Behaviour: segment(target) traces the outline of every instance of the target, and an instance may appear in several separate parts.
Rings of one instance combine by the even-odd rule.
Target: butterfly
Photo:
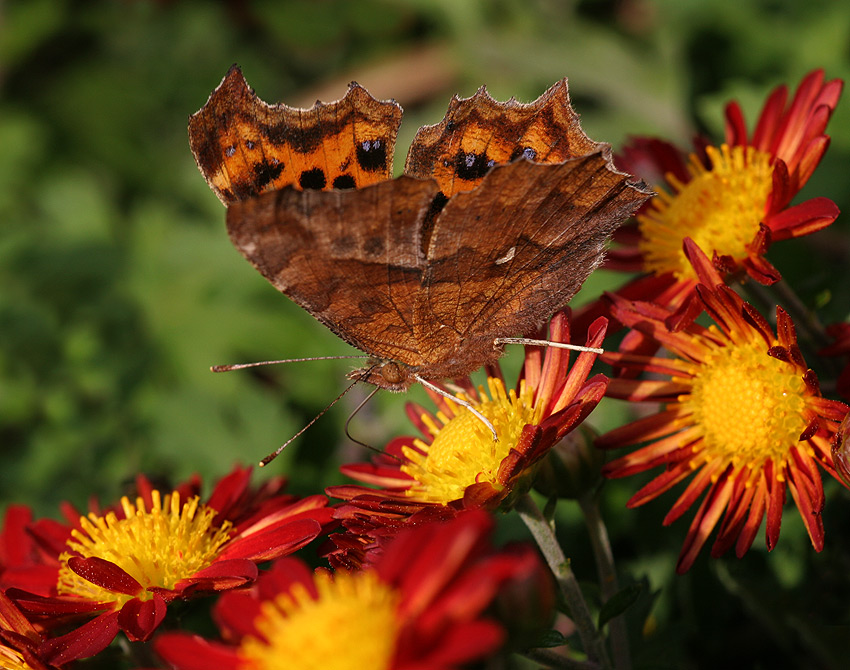
[[[496,102],[483,87],[469,99],[453,98],[442,122],[421,128],[412,142],[402,176],[392,179],[392,157],[403,110],[395,101],[379,101],[354,82],[341,100],[304,109],[262,102],[250,88],[235,65],[189,123],[190,144],[201,173],[227,208],[227,229],[234,246],[274,285],[342,339],[370,356],[368,363],[348,376],[393,391],[404,391],[413,383],[462,377],[498,359],[504,351],[500,338],[527,334],[568,303],[590,273],[601,263],[607,238],[653,193],[646,185],[613,167],[610,145],[589,140],[570,104],[566,80],[559,81],[533,103]]]

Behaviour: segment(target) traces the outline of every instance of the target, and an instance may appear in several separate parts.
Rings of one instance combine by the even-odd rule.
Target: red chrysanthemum
[[[551,614],[551,584],[536,578],[546,572],[532,548],[520,547],[495,553],[487,539],[493,522],[484,512],[468,512],[451,521],[408,528],[388,544],[382,556],[371,567],[358,571],[313,571],[292,557],[279,560],[251,588],[221,595],[213,613],[225,642],[216,642],[185,633],[164,633],[155,640],[155,650],[177,670],[270,670],[282,667],[388,670],[410,670],[428,668],[454,669],[493,655],[504,642],[504,627],[483,615],[500,591],[514,583],[539,585],[537,591],[526,595]]]
[[[44,526],[33,525],[35,535],[50,536],[43,546],[53,546],[57,553],[44,563],[52,568],[42,573],[40,584],[33,583],[31,592],[9,587],[7,592],[32,621],[49,628],[75,617],[97,615],[91,622],[47,642],[49,662],[62,663],[99,652],[122,629],[131,640],[146,640],[165,617],[167,603],[203,592],[220,591],[244,585],[257,578],[257,563],[287,555],[312,541],[332,519],[324,495],[301,499],[282,493],[283,480],[276,480],[256,491],[249,487],[251,468],[236,468],[231,474],[219,481],[206,503],[200,503],[198,478],[164,495],[152,487],[146,478],[138,477],[138,496],[134,503],[124,496],[118,505],[101,513],[93,511],[73,524],[65,525],[60,534],[58,521],[49,525],[50,533],[44,533]]]
[[[636,402],[665,402],[665,410],[609,432],[597,440],[597,447],[610,448],[649,443],[603,467],[608,477],[624,477],[664,465],[665,470],[630,499],[629,507],[640,506],[693,475],[689,484],[664,520],[665,526],[680,517],[704,492],[705,496],[689,529],[677,568],[680,573],[688,570],[713,529],[721,522],[711,553],[718,557],[734,545],[739,558],[748,550],[765,515],[767,543],[772,550],[778,539],[786,489],[790,489],[816,551],[823,547],[824,531],[820,513],[825,500],[818,465],[835,477],[830,450],[830,440],[847,412],[846,404],[821,397],[815,374],[804,365],[791,319],[778,307],[776,335],[762,316],[723,283],[707,258],[690,239],[684,245],[699,280],[695,293],[716,325],[705,327],[693,323],[674,333],[664,324],[671,311],[650,303],[630,302],[612,295],[614,317],[653,340],[675,357],[654,357],[625,353],[606,353],[603,358],[621,369],[651,373],[650,379],[612,379],[607,394]]]
[[[661,139],[636,138],[617,156],[618,167],[644,178],[656,187],[660,194],[641,208],[636,221],[621,228],[614,236],[621,246],[609,252],[606,268],[643,274],[617,292],[625,298],[651,301],[676,308],[690,302],[697,279],[682,251],[683,239],[689,236],[711,259],[722,276],[741,270],[764,285],[777,281],[781,275],[763,256],[772,242],[809,234],[832,224],[840,210],[827,198],[817,197],[790,207],[790,203],[810,177],[830,143],[825,129],[841,94],[842,80],[824,81],[824,72],[818,69],[804,78],[789,105],[787,87],[779,86],[768,97],[751,136],[748,132],[740,106],[734,100],[726,108],[726,143],[716,147],[700,140],[689,158],[675,146]],[[598,303],[582,315],[582,323],[599,313]]]
[[[328,495],[347,501],[336,510],[336,515],[354,536],[331,536],[340,550],[330,556],[332,564],[356,564],[365,559],[365,554],[380,545],[379,538],[404,525],[410,515],[444,516],[461,509],[481,508],[491,510],[511,503],[515,496],[527,492],[536,463],[557,443],[584,420],[603,396],[608,379],[601,375],[586,379],[597,354],[582,351],[570,368],[568,353],[560,348],[527,347],[524,370],[516,390],[507,391],[499,368],[488,370],[488,393],[466,381],[463,396],[494,425],[499,438],[495,443],[486,425],[468,410],[435,393],[430,394],[439,410],[435,415],[418,406],[408,405],[408,415],[425,437],[421,439],[409,437],[393,440],[384,453],[371,462],[343,466],[342,471],[351,477],[381,489],[350,485],[327,488]],[[569,320],[563,311],[551,319],[549,339],[554,342],[569,342]],[[604,337],[606,321],[602,318],[591,326],[587,346],[599,347]]]

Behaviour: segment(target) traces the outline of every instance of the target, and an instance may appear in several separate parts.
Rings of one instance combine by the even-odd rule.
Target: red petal
[[[748,468],[737,472],[731,497],[727,505],[727,510],[711,550],[711,557],[719,557],[732,547],[747,519],[750,504],[757,488],[747,484],[750,474]]]
[[[70,557],[67,563],[69,568],[79,576],[97,586],[113,592],[134,596],[143,591],[141,584],[121,568],[113,563],[99,557],[90,557],[86,558],[76,557]]]
[[[218,481],[208,501],[207,505],[218,511],[223,518],[229,518],[228,514],[240,501],[248,490],[252,471],[250,467],[243,468],[236,466],[233,471]]]
[[[753,135],[752,145],[764,152],[772,153],[772,148],[774,136],[779,125],[779,121],[786,105],[788,90],[784,84],[774,89],[769,96],[762,110]]]
[[[92,656],[100,652],[110,644],[119,630],[117,612],[111,612],[102,615],[64,635],[46,641],[40,651],[40,655],[49,663],[58,665],[82,658]]]
[[[199,636],[182,633],[163,633],[157,637],[154,643],[155,652],[177,670],[209,670],[213,668],[217,670],[236,670],[243,666],[236,647],[209,641]]]
[[[701,438],[701,429],[692,427],[685,432],[688,439],[683,445],[679,434],[659,441],[613,461],[603,466],[602,475],[609,478],[620,478],[633,475],[667,463],[669,468],[674,464],[691,460],[694,450],[694,446]]]
[[[691,506],[707,487],[710,487],[708,498],[713,497],[720,481],[725,481],[729,476],[731,465],[721,471],[722,463],[719,458],[704,465],[700,469],[663,520],[665,526],[670,524],[680,517]],[[720,475],[717,483],[712,483],[715,475]]]
[[[747,145],[747,132],[746,125],[740,105],[735,100],[726,105],[725,114],[726,118],[725,139],[727,145],[734,146],[743,146]]]
[[[661,412],[646,417],[612,430],[596,439],[595,444],[598,448],[607,449],[620,447],[651,440],[672,434],[676,437],[680,436],[678,420],[684,415],[680,409],[667,409]],[[694,441],[687,435],[682,441],[689,443]],[[677,444],[668,444],[669,448],[677,448]]]
[[[137,598],[132,599],[123,605],[118,614],[118,623],[120,627],[131,641],[144,641],[148,639],[165,617],[167,607],[165,602],[160,594],[154,593],[152,599],[143,602]]]
[[[780,240],[803,236],[817,231],[830,225],[836,219],[840,212],[836,204],[830,199],[823,197],[818,197],[803,202],[782,211],[770,217],[766,222],[773,233],[773,240]]]
[[[818,552],[822,550],[824,545],[824,529],[821,515],[816,507],[816,502],[810,499],[803,487],[799,486],[789,468],[788,488],[790,489],[814,548]]]
[[[768,498],[767,501],[767,521],[765,531],[766,543],[768,550],[772,551],[778,541],[781,527],[782,513],[786,497],[786,485],[775,476],[774,472],[775,466],[772,461],[768,461],[765,466],[766,481]]]
[[[322,529],[320,524],[312,519],[299,519],[291,522],[246,536],[238,536],[230,542],[220,556],[220,560],[236,558],[246,558],[256,562],[274,559],[294,552],[306,545],[320,534]]]
[[[256,579],[258,574],[256,563],[247,559],[220,559],[188,578],[181,580],[175,585],[174,590],[180,592],[187,590],[195,591],[200,590],[225,590],[239,587]]]
[[[113,604],[109,602],[100,603],[73,597],[47,597],[26,592],[16,588],[8,588],[5,593],[28,615],[29,620],[38,620],[64,617],[68,615],[87,614],[105,609]]]
[[[690,527],[681,552],[676,569],[677,573],[682,574],[688,571],[727,505],[733,488],[729,475],[731,468],[727,468],[711,489],[700,507]]]
[[[764,517],[766,505],[767,493],[764,473],[753,486],[755,490],[746,522],[739,535],[735,547],[736,556],[740,558],[750,549]]]
[[[644,486],[629,499],[626,504],[627,508],[632,509],[648,502],[654,499],[691,475],[692,471],[689,464],[686,460],[673,466]]]

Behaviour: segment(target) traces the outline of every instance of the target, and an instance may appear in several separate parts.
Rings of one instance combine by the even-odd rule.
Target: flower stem
[[[533,536],[556,579],[563,595],[568,605],[581,640],[589,659],[605,669],[612,668],[602,639],[595,625],[586,602],[568,560],[558,542],[553,529],[529,494],[524,494],[518,500],[515,508]]]
[[[597,493],[593,491],[579,497],[578,502],[584,515],[590,538],[598,574],[603,605],[618,592],[619,588],[612,550],[607,530],[600,512]],[[624,617],[620,615],[609,621],[609,627],[614,665],[619,670],[631,670],[631,661],[627,629]]]

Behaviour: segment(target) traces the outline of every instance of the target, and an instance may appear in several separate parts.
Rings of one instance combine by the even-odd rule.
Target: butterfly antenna
[[[545,340],[522,338],[497,338],[493,341],[495,345],[504,344],[518,344],[533,345],[573,350],[577,351],[594,353],[599,354],[603,354],[604,350],[600,348],[585,347],[585,346],[562,343]]]
[[[363,442],[353,437],[348,429],[351,421],[354,417],[372,398],[378,391],[380,387],[375,387],[358,405],[351,413],[347,419],[344,426],[345,434],[348,438],[350,440],[356,444],[384,456],[388,456],[402,463],[402,459],[392,454],[389,454],[373,446]]]
[[[288,440],[280,446],[272,453],[268,455],[259,462],[259,466],[263,467],[267,465],[272,461],[290,444],[309,428],[346,394],[354,387],[357,382],[356,380],[346,388],[314,418],[300,430]]]
[[[227,365],[215,365],[210,368],[212,372],[223,372],[248,368],[284,363],[301,362],[323,360],[358,359],[367,358],[367,356],[361,355],[339,355],[337,356],[329,356],[302,358],[286,359]]]
[[[494,442],[498,441],[498,435],[493,425],[483,414],[473,407],[471,403],[465,400],[451,394],[416,374],[412,376],[420,383],[427,388],[457,404],[461,405],[467,409],[481,421],[492,433]]]

